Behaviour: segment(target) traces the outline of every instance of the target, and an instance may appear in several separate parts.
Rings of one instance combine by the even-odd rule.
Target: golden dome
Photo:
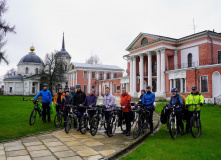
[[[33,52],[35,49],[32,45],[30,48],[30,52],[31,50]]]

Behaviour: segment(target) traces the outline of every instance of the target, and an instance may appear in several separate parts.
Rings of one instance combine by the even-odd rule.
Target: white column
[[[161,92],[164,97],[165,94],[165,72],[164,74],[165,70],[165,49],[163,49],[165,48],[161,49]]]
[[[96,80],[99,80],[99,71],[96,71]]]
[[[91,71],[88,71],[88,94],[90,92],[91,86]]]
[[[74,72],[72,73],[73,75],[72,85],[75,86],[75,73]]]
[[[140,91],[145,88],[143,87],[144,81],[144,75],[143,66],[144,68],[143,63],[143,54],[138,55],[140,56],[140,67],[139,65],[140,69],[139,67],[140,75]]]
[[[129,86],[128,82],[127,84],[126,82],[126,92],[130,91],[128,90]]]
[[[99,96],[101,96],[101,84],[99,84]]]
[[[112,81],[110,84],[110,93],[113,94],[112,91],[113,93],[112,88]]]
[[[76,84],[78,84],[77,81],[77,69],[76,72]]]
[[[150,51],[147,52],[148,58],[148,87],[149,85],[152,89],[152,55]]]
[[[174,50],[174,70],[178,68],[177,63],[177,50]]]
[[[180,78],[180,93],[183,93],[183,78]]]
[[[176,88],[176,79],[173,79],[173,88]]]
[[[173,85],[172,81],[174,80],[170,79],[170,92],[173,87],[172,85]]]
[[[187,82],[186,84],[186,78],[184,78],[185,85],[184,92],[186,92],[186,86]]]
[[[160,88],[161,83],[160,74],[161,76],[160,71],[160,51],[158,50],[156,51],[157,55],[157,94],[159,94],[161,90],[161,86]]]
[[[130,57],[130,93],[134,92],[133,91],[133,59],[134,58]]]
[[[134,56],[133,61],[133,94],[134,92],[133,96],[135,97],[137,95],[136,88],[136,75],[137,77],[136,72],[136,56]]]
[[[107,78],[107,73],[108,72],[104,71],[104,80],[108,79]]]
[[[111,78],[109,79],[113,79],[115,77],[113,76],[114,74],[112,71],[111,73]]]

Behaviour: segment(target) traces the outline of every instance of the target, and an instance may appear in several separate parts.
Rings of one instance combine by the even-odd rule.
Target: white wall
[[[187,58],[189,53],[192,53],[192,62],[196,62],[197,61],[198,63],[199,59],[199,50],[198,46],[194,47],[193,47],[186,49],[181,50],[181,64],[186,63],[184,64],[188,63],[188,58]]]

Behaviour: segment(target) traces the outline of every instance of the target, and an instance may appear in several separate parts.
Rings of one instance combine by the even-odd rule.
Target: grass
[[[221,115],[221,106],[216,106],[210,107],[206,106],[201,108],[202,134],[200,138],[194,139],[191,134],[189,134],[182,136],[179,135],[177,139],[173,140],[170,136],[168,132],[166,132],[166,125],[162,125],[161,129],[155,134],[150,136],[142,145],[138,147],[128,155],[126,157],[122,157],[121,160],[132,160],[136,159],[143,160],[161,160],[165,159],[178,160],[221,160],[221,126],[220,128],[221,121],[220,115]],[[165,104],[157,105],[156,112],[160,113],[164,105]]]
[[[29,125],[29,119],[31,112],[33,108],[33,103],[30,101],[22,101],[23,96],[2,96],[1,94],[0,99],[0,141],[19,137],[36,133],[40,133],[40,132],[49,130],[54,129],[55,129],[54,123],[53,122],[56,110],[52,115],[51,113],[51,119],[52,123],[50,124],[43,124],[41,118],[37,117],[34,125],[32,126]],[[34,98],[32,97],[25,97],[28,99]]]

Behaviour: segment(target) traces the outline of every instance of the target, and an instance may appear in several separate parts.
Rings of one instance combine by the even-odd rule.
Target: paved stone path
[[[136,142],[135,141],[132,136],[127,137],[117,128],[116,134],[112,137],[108,137],[104,132],[104,130],[99,130],[96,136],[91,136],[89,131],[84,135],[74,129],[70,130],[68,134],[65,133],[64,129],[60,130],[47,133],[29,137],[14,141],[0,144],[0,160],[45,160],[58,160],[56,159],[65,160],[95,160],[107,157],[114,154],[118,152],[132,143]],[[158,115],[154,112],[154,126],[156,126],[158,119]]]

